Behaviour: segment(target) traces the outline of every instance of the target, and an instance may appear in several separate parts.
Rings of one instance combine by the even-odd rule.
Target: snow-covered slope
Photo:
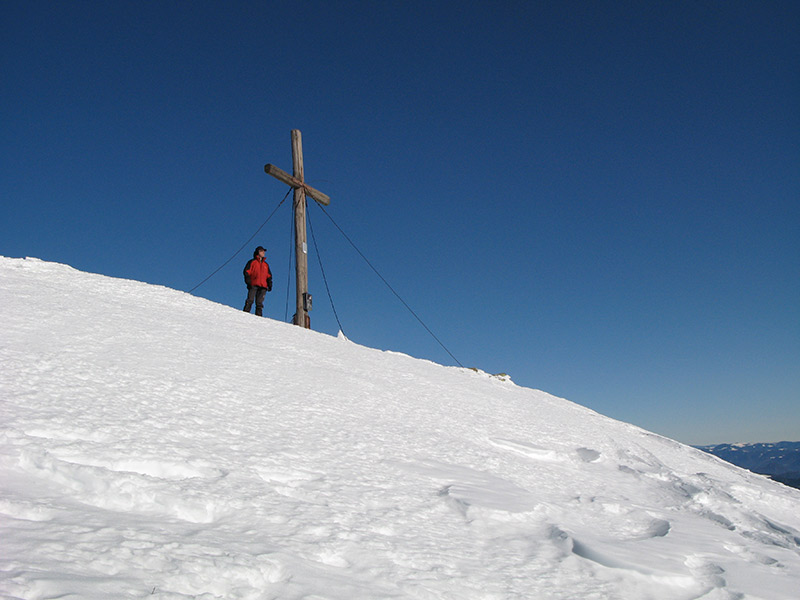
[[[800,493],[688,447],[557,398],[481,372],[446,367],[263,319],[170,289],[80,272],[66,266],[29,259],[0,258],[0,548],[0,592],[4,598],[409,599],[796,599],[800,591]]]

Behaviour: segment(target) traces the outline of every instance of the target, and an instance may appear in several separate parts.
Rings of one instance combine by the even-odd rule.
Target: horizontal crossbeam
[[[329,205],[331,200],[329,196],[310,186],[277,167],[271,164],[266,164],[264,168],[265,172],[293,188],[302,188],[307,196],[321,204],[325,205]]]

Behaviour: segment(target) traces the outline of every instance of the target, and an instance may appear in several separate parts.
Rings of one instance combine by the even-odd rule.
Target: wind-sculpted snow
[[[0,258],[0,478],[0,595],[5,598],[309,599],[508,599],[795,600],[800,589],[800,493],[688,447],[557,398],[473,370],[444,367],[264,319],[165,288],[89,274],[38,260]]]

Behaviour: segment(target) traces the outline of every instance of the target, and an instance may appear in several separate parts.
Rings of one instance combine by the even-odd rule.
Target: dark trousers
[[[243,310],[249,313],[254,301],[256,305],[255,314],[262,317],[264,300],[266,295],[267,290],[265,287],[253,286],[248,286],[248,295]]]

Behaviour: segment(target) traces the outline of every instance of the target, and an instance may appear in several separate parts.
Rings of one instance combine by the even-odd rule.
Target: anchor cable
[[[332,309],[340,331],[344,334],[344,330],[335,307],[321,259],[319,248],[314,232],[309,210],[308,210],[307,215],[309,227],[314,245],[315,250],[325,286]]]
[[[293,191],[291,187],[287,193],[272,212],[247,241],[227,260],[214,271],[199,283],[191,289],[190,289],[188,293],[192,293],[193,292],[234,259],[261,230],[277,211],[292,191]]]
[[[353,248],[385,285],[431,336],[462,369],[463,365],[434,333],[422,320],[419,316],[398,293],[328,213],[323,206],[319,205],[323,212]],[[236,252],[214,271],[187,292],[192,293],[233,260],[255,237],[271,219],[293,190],[294,189],[290,187],[286,194],[266,219],[258,228],[242,245]],[[314,233],[310,217],[307,217],[318,260],[329,299],[340,331],[344,332],[337,312],[335,308],[327,279],[321,259],[317,242]],[[287,284],[285,319],[288,319],[288,304],[292,258],[291,245],[294,241],[295,232],[293,223],[290,239],[289,266],[289,280]]]
[[[291,278],[291,274],[294,255],[293,251],[294,247],[295,233],[295,228],[294,215],[291,213],[290,232],[290,244],[288,256],[289,256],[289,262],[287,272],[287,287],[286,291],[285,314],[284,321],[289,323],[288,312]]]
[[[397,298],[425,329],[458,365],[463,368],[464,366],[452,353],[444,344],[422,320],[417,314],[405,301],[358,248],[350,238],[341,228],[328,213],[321,204],[320,207],[325,215],[330,219],[333,224],[361,257]]]

